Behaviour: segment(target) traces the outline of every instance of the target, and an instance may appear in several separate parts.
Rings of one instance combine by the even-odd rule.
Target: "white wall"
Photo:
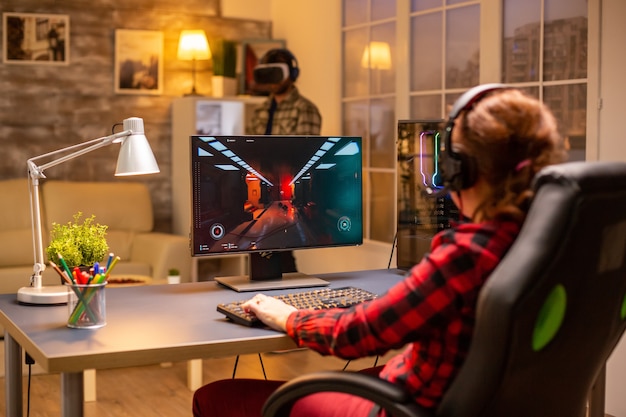
[[[222,0],[222,13],[224,17],[272,20],[273,38],[287,40],[287,48],[292,51],[298,60],[300,74],[297,85],[301,93],[317,105],[322,115],[322,134],[326,135],[341,134],[341,2],[336,0],[296,1],[288,0]]]
[[[221,5],[222,17],[247,19],[267,21],[271,20],[271,6],[272,0],[222,0]]]
[[[341,2],[336,0],[297,1],[288,0],[272,0],[272,11],[273,33],[275,38],[282,38],[287,40],[287,46],[298,59],[301,71],[297,84],[301,93],[314,102],[318,107],[322,115],[322,134],[326,135],[341,134]]]

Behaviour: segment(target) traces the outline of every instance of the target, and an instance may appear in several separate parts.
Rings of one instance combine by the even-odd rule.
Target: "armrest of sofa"
[[[130,260],[134,262],[145,262],[151,266],[152,274],[152,278],[156,280],[166,279],[169,269],[174,268],[179,269],[181,276],[181,282],[191,282],[191,258],[188,239],[178,235],[156,232],[148,232],[146,233],[137,233],[133,240],[131,251]]]

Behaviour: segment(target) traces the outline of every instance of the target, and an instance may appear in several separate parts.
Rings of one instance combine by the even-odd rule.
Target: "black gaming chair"
[[[474,339],[466,361],[436,410],[423,410],[399,387],[367,375],[349,372],[323,372],[301,376],[283,385],[268,399],[263,410],[263,417],[284,416],[297,398],[319,391],[346,392],[372,399],[395,417],[581,417],[585,415],[588,398],[596,379],[601,389],[597,396],[601,403],[599,415],[603,416],[604,365],[626,328],[626,162],[573,162],[546,168],[537,175],[534,186],[537,192],[524,226],[517,240],[485,285],[479,297]]]

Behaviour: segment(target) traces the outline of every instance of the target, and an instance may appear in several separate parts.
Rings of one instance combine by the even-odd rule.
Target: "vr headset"
[[[267,64],[259,64],[254,68],[253,73],[254,80],[256,84],[279,84],[281,83],[290,77],[290,67],[285,63],[269,63]]]

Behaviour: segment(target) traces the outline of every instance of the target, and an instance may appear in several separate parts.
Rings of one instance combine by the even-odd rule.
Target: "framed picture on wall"
[[[286,44],[285,40],[264,39],[250,39],[242,41],[241,57],[238,61],[242,63],[241,72],[239,94],[250,95],[260,95],[252,89],[253,77],[253,70],[263,55],[271,49],[280,48],[285,48]]]
[[[69,50],[70,40],[69,15],[49,14],[14,13],[5,12],[3,16],[3,61],[8,64],[69,65]]]
[[[119,94],[149,94],[158,95],[163,93],[163,33],[158,31],[118,29],[115,34],[114,90]]]

